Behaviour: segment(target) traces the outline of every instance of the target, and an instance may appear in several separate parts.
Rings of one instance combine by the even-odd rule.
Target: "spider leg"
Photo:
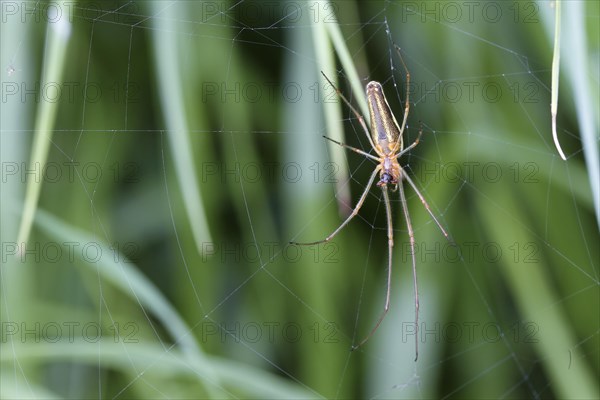
[[[402,168],[402,173],[404,178],[405,178],[416,193],[428,213],[435,222],[442,233],[449,241],[451,241],[448,234],[442,226],[431,210],[429,205],[417,187],[414,182]]]
[[[400,130],[399,137],[401,138],[406,125],[410,107],[409,99],[410,89],[410,74],[408,69],[403,59],[401,54],[400,49],[395,43],[394,46],[398,54],[400,60],[406,73],[406,91],[405,108],[403,120]]]
[[[415,239],[409,212],[404,191],[402,184],[399,184],[399,190],[402,207],[406,222],[410,243],[411,255],[413,274],[413,284],[415,299],[415,362],[418,358],[418,348],[419,338],[418,331],[419,309],[419,300],[416,265],[415,243]]]
[[[380,158],[366,152],[357,148],[350,146],[326,136],[322,136],[326,139],[343,147],[353,151],[364,156],[372,159],[378,162],[381,162]]]
[[[363,117],[352,105],[345,97],[341,92],[330,80],[322,70],[321,72],[322,74],[327,81],[335,90],[338,95],[351,110],[359,121],[373,149],[376,149],[375,145],[373,141],[368,128]]]
[[[401,151],[395,156],[396,159],[411,150],[418,145],[420,140],[423,133],[423,131],[422,126],[419,130],[419,133],[415,141],[409,146],[405,148]]]
[[[324,239],[319,241],[311,242],[290,242],[290,244],[297,245],[314,245],[327,242],[331,240],[335,236],[357,215],[364,202],[375,179],[377,175],[381,168],[381,165],[378,165],[373,172],[363,193],[357,204],[350,215],[347,218],[334,232]]]
[[[389,310],[390,305],[391,289],[392,262],[393,238],[393,229],[391,208],[387,186],[382,186],[382,190],[383,194],[386,212],[388,232],[387,230],[388,240],[388,269],[387,284],[386,297],[384,309],[377,322],[371,331],[361,342],[356,345],[353,345],[351,349],[353,351],[357,349],[365,343],[375,332],[379,327]]]

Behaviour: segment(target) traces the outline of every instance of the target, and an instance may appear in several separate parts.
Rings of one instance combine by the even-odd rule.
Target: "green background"
[[[226,2],[46,3],[2,1],[1,205],[2,224],[0,397],[5,398],[239,398],[598,397],[599,350],[598,225],[590,183],[585,157],[598,151],[598,2],[564,2],[558,135],[568,160],[561,160],[552,142],[550,111],[553,17],[549,2]],[[412,143],[422,125],[423,141],[401,161],[452,239],[447,242],[408,185],[404,186],[415,234],[420,300],[419,360],[415,363],[413,279],[406,226],[397,194],[392,194],[394,241],[391,312],[368,342],[353,353],[349,349],[368,334],[384,306],[387,257],[386,221],[380,190],[373,187],[359,216],[329,244],[311,247],[289,246],[289,241],[319,241],[338,226],[362,193],[374,164],[321,138],[325,134],[367,151],[371,149],[356,118],[321,77],[322,70],[362,113],[364,85],[370,80],[381,81],[398,120],[402,116],[406,77],[392,44],[398,44],[411,75],[411,104],[404,144]],[[591,149],[580,138],[580,123],[593,120]],[[29,218],[33,218],[23,255],[17,251]],[[573,20],[585,35],[576,39]],[[573,88],[581,82],[588,96]]]

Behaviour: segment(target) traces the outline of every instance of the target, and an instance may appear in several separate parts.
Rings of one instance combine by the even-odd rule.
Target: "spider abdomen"
[[[404,147],[400,133],[400,129],[394,115],[391,110],[383,91],[381,84],[376,81],[370,81],[366,87],[366,92],[369,108],[371,131],[373,142],[380,152],[384,155],[392,156]]]

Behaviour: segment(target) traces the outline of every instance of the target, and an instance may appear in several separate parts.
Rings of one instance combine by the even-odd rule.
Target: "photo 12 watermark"
[[[70,264],[80,260],[86,263],[90,263],[95,264],[101,262],[104,258],[108,257],[111,263],[135,263],[139,257],[140,251],[140,247],[138,243],[130,241],[121,243],[117,242],[109,243],[108,247],[102,243],[91,241],[86,242],[66,241],[31,241],[24,243],[19,243],[12,241],[0,242],[0,258],[3,263],[15,262],[23,264],[29,263],[38,264]]]
[[[304,262],[323,263],[339,263],[339,246],[335,243],[328,243],[321,246],[310,246],[304,247],[291,245],[273,241],[256,242],[252,242],[205,242],[201,243],[202,262],[204,263],[217,261],[222,264],[229,263],[233,264],[248,263],[263,263],[270,260],[281,259],[288,263]]]
[[[82,340],[89,343],[96,343],[103,339],[109,339],[115,343],[139,343],[139,327],[137,323],[133,322],[113,322],[109,325],[103,324],[93,321],[86,322],[78,321],[60,321],[32,322],[2,321],[0,324],[0,343],[9,343],[13,342],[26,343],[73,343],[78,340]]]
[[[301,341],[309,341],[313,343],[325,343],[334,344],[340,342],[338,325],[334,322],[315,322],[309,325],[291,321],[250,321],[242,322],[238,321],[222,322],[215,322],[205,321],[199,325],[196,331],[202,343],[214,341],[221,343],[262,343],[277,344],[285,343],[289,344],[297,343]]]

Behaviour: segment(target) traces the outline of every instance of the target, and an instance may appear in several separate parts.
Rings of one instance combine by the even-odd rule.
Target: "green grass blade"
[[[108,282],[119,288],[142,307],[156,316],[190,361],[197,365],[203,366],[202,376],[206,377],[206,383],[218,385],[217,376],[205,359],[205,355],[195,341],[191,330],[164,296],[149,279],[139,272],[123,254],[115,252],[108,243],[99,241],[97,237],[67,224],[48,213],[38,209],[36,221],[44,232],[60,241],[80,243],[95,243],[99,248],[99,254],[103,255],[98,262],[86,262],[82,260],[79,264],[95,273]]]
[[[564,161],[566,157],[560,145],[556,129],[556,122],[558,103],[559,77],[560,63],[560,41],[561,29],[560,31],[561,23],[561,0],[557,0],[555,3],[555,22],[554,45],[554,49],[552,65],[551,105],[552,133],[554,143],[559,154]]]
[[[47,39],[45,49],[41,88],[49,84],[56,84],[61,82],[67,55],[67,50],[71,33],[71,25],[67,18],[63,18],[47,25]],[[59,103],[51,100],[44,96],[40,96],[36,116],[34,141],[29,165],[33,169],[45,166],[49,151],[52,138],[52,130],[54,126]],[[37,179],[28,179],[25,200],[17,242],[22,245],[28,240],[41,191],[43,180]]]
[[[160,14],[160,18],[151,19],[155,24],[152,39],[160,92],[160,99],[168,131],[167,135],[175,166],[177,179],[182,192],[183,200],[198,251],[202,253],[203,243],[211,242],[211,236],[207,221],[201,194],[201,189],[194,162],[185,105],[185,91],[187,87],[182,80],[182,74],[181,58],[177,25],[178,18],[184,17],[176,12],[181,8],[171,7],[162,8],[166,5],[161,2],[151,2],[153,13]],[[195,113],[201,113],[202,109],[196,109]]]

